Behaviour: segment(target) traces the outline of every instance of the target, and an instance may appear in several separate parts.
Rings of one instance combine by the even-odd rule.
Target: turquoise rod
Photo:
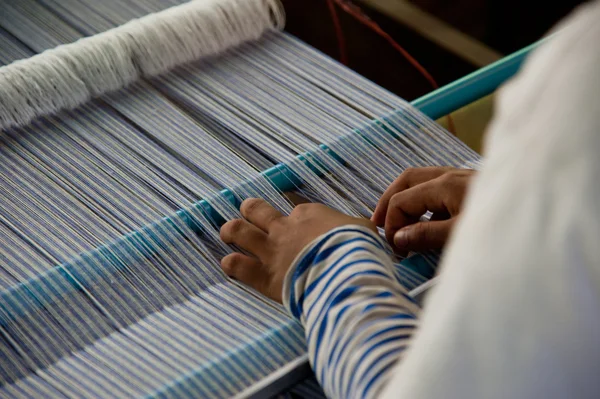
[[[34,309],[54,302],[54,298],[74,290],[84,289],[80,282],[85,280],[81,271],[90,266],[91,261],[109,260],[112,268],[125,268],[122,257],[117,255],[132,244],[140,251],[139,257],[146,256],[152,252],[152,244],[147,237],[153,237],[156,228],[169,225],[176,228],[171,217],[166,217],[137,231],[132,232],[109,244],[97,248],[82,255],[76,260],[59,265],[25,282],[16,285],[0,293],[0,326],[6,326],[9,322]],[[514,75],[527,55],[538,44],[535,44],[435,91],[412,102],[414,106],[433,119],[437,119],[462,107],[492,92],[507,79]],[[290,168],[284,164],[279,164],[261,173],[275,188],[282,192],[293,190],[301,185],[301,181]],[[217,224],[225,222],[206,200],[201,200],[192,206],[200,211]],[[195,232],[202,233],[202,228],[194,222],[194,218],[188,210],[182,209],[175,213]],[[416,270],[426,267],[420,257],[413,257],[402,263]],[[239,202],[231,189],[225,189],[220,192],[220,196],[239,207]],[[321,175],[307,160],[313,156],[308,152],[296,156],[319,175]],[[340,159],[325,145],[321,143],[320,148],[335,158]],[[49,291],[51,286],[52,296],[47,295],[45,291]],[[60,281],[67,281],[60,286],[55,285]],[[128,253],[130,259],[136,255]]]
[[[515,75],[530,52],[549,39],[545,39],[520,50],[498,61],[480,69],[416,100],[412,104],[421,111],[435,120],[447,115],[493,92],[503,83]]]

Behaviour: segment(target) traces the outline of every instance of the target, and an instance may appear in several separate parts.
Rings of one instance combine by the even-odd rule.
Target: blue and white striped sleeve
[[[376,398],[386,384],[390,373],[407,346],[416,327],[419,308],[396,279],[393,264],[385,249],[385,243],[374,233],[365,227],[352,225],[338,228],[318,238],[305,248],[295,260],[286,277],[283,290],[284,305],[305,327],[309,357],[316,376],[329,398]]]

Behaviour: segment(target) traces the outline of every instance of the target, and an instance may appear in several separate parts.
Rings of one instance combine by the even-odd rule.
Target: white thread
[[[0,69],[0,129],[24,125],[36,117],[52,114],[62,109],[72,109],[92,98],[123,87],[142,77],[156,76],[182,64],[220,53],[243,42],[257,39],[265,32],[272,29],[281,29],[284,23],[283,9],[278,0],[196,0],[127,23],[109,31],[49,50],[28,59],[17,61]]]

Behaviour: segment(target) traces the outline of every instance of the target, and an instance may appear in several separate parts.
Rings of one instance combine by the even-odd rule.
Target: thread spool
[[[258,39],[266,31],[283,28],[285,18],[282,6],[278,0],[197,0],[131,21],[123,25],[100,34],[49,50],[28,59],[17,61],[0,69],[0,129],[24,125],[38,117],[55,113],[63,109],[72,109],[94,98],[126,86],[140,78],[157,76],[177,66],[221,53],[244,42]]]

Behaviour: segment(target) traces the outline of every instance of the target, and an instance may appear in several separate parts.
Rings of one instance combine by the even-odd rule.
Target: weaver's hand
[[[222,267],[228,275],[256,289],[267,296],[281,302],[283,280],[292,262],[305,246],[319,236],[337,227],[352,224],[359,224],[376,230],[374,224],[367,219],[356,218],[345,215],[320,204],[299,204],[287,218],[266,202],[260,199],[247,199],[242,204],[240,210],[245,219],[232,220],[223,225],[220,231],[221,239],[228,244],[234,244],[254,255],[250,256],[239,253],[229,254],[221,260]]]
[[[428,167],[424,168],[407,169],[395,180],[385,192],[379,202],[371,219],[377,226],[385,226],[386,239],[402,251],[420,251],[430,249],[438,249],[443,247],[460,211],[469,181],[476,171],[443,167]],[[419,218],[428,210],[434,214],[431,222],[419,222]]]

